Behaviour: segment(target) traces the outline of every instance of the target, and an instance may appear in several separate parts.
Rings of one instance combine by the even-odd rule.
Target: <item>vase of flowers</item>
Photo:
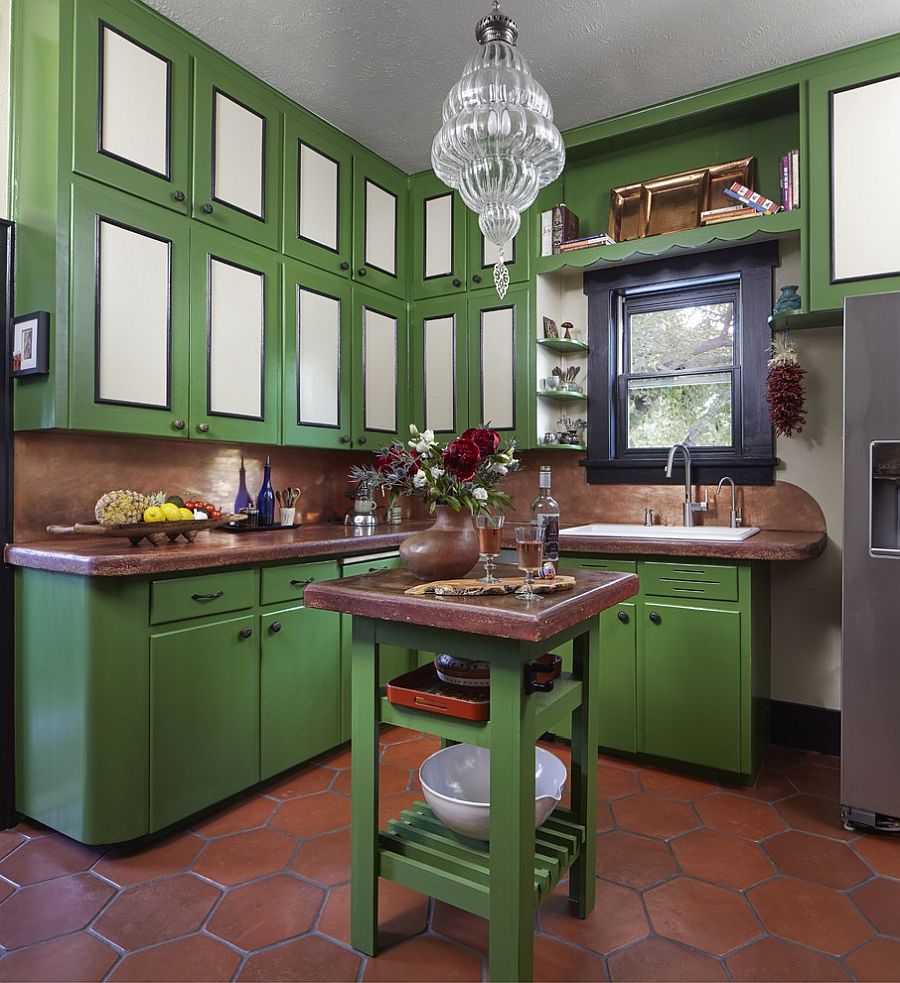
[[[355,466],[350,472],[354,481],[367,480],[387,494],[391,505],[403,494],[424,499],[435,518],[433,526],[404,540],[400,546],[400,555],[408,569],[418,578],[425,581],[462,577],[475,566],[479,555],[477,534],[471,516],[509,507],[511,499],[497,487],[508,472],[517,468],[514,441],[502,447],[500,435],[488,426],[470,429],[444,446],[436,440],[432,430],[421,432],[411,424],[408,445],[395,443],[382,448],[371,465]]]

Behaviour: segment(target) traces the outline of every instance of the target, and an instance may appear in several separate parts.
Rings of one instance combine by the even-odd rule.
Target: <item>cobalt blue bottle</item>
[[[275,497],[270,478],[271,467],[269,455],[265,461],[263,481],[257,497],[257,506],[259,513],[259,526],[274,526],[275,504]]]

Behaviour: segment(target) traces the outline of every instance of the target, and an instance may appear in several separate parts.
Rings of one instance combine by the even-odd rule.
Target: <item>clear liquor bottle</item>
[[[543,551],[544,560],[552,562],[554,568],[558,565],[559,551],[560,507],[551,494],[551,470],[549,466],[541,466],[539,476],[539,493],[531,507],[531,523],[542,535],[544,544]]]

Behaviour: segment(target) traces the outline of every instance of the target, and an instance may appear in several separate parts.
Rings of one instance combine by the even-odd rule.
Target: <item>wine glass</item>
[[[478,536],[480,559],[485,564],[485,576],[478,581],[483,584],[497,584],[501,582],[494,574],[495,565],[494,560],[501,552],[501,539],[505,516],[501,515],[479,514],[475,519]]]
[[[543,530],[531,525],[516,527],[517,561],[518,567],[525,572],[524,584],[525,592],[515,594],[521,601],[530,601],[543,600],[543,598],[533,590],[534,580],[534,575],[541,569],[543,561]]]

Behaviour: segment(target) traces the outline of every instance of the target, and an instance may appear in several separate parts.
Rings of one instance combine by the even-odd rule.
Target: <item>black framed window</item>
[[[765,398],[765,373],[771,336],[767,321],[772,301],[772,267],[777,264],[777,245],[768,243],[590,273],[585,276],[591,344],[588,456],[584,463],[591,483],[665,483],[663,468],[669,447],[680,442],[691,448],[697,482],[710,483],[727,474],[744,484],[768,484],[774,480],[773,436]]]

